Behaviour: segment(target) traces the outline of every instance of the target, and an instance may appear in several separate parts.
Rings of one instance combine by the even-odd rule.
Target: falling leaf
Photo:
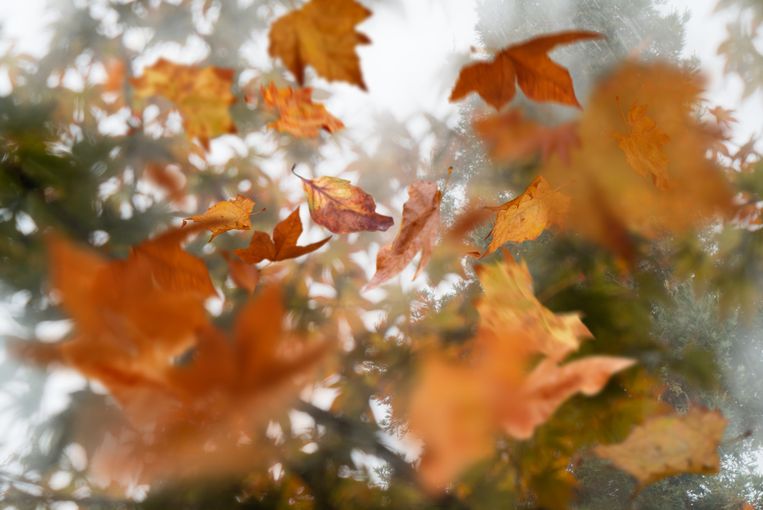
[[[538,176],[520,196],[496,208],[497,212],[495,223],[490,233],[492,239],[486,251],[482,256],[492,253],[506,243],[511,242],[519,243],[537,238],[548,227],[552,225],[562,225],[568,213],[570,202],[570,198],[558,191],[553,190],[542,176]]]
[[[318,136],[321,130],[333,133],[343,128],[344,124],[326,110],[324,105],[313,102],[311,98],[312,92],[310,88],[294,89],[290,87],[278,88],[272,82],[268,88],[262,87],[261,92],[264,102],[267,107],[276,111],[279,115],[278,119],[268,124],[268,126],[281,132],[288,133],[298,138],[313,138]]]
[[[315,179],[307,179],[297,176],[302,180],[312,219],[332,232],[339,234],[364,231],[386,231],[395,223],[391,217],[382,215],[375,212],[376,204],[373,198],[362,190],[344,179],[326,176]]]
[[[227,252],[222,252],[223,257],[227,260],[229,275],[236,286],[246,291],[252,295],[256,288],[260,278],[260,273],[256,266],[243,261],[236,256],[232,255]]]
[[[738,122],[734,115],[734,111],[719,106],[715,106],[715,107],[707,111],[714,117],[717,124],[722,128],[730,128],[732,124],[736,123]]]
[[[547,422],[559,406],[578,393],[591,396],[602,390],[612,375],[635,364],[633,359],[609,356],[590,356],[563,363],[566,357],[578,350],[581,340],[591,335],[577,314],[555,314],[543,306],[533,294],[532,280],[526,265],[507,258],[505,262],[481,267],[478,274],[485,294],[477,303],[480,320],[470,354],[454,361],[439,353],[425,357],[418,382],[411,398],[411,430],[425,442],[420,471],[422,482],[430,491],[442,490],[470,465],[489,454],[495,438],[501,431],[516,439],[525,440],[532,436],[537,427]]]
[[[719,168],[706,156],[716,137],[697,121],[694,111],[701,89],[698,78],[668,64],[627,62],[598,84],[579,122],[580,146],[573,151],[568,165],[554,158],[545,162],[540,171],[552,188],[562,190],[571,199],[570,210],[575,212],[567,217],[564,226],[608,247],[630,260],[635,249],[629,239],[632,235],[647,239],[656,239],[670,233],[676,234],[685,232],[731,212],[731,194],[727,180]],[[648,178],[634,170],[633,164],[640,165],[641,148],[635,148],[636,164],[626,154],[614,136],[632,130],[632,122],[640,123],[645,130],[653,122],[660,130],[653,130],[648,139],[658,142],[658,166],[653,169],[647,161],[642,168]],[[630,120],[621,115],[621,104],[648,105],[649,121],[645,111],[637,106]],[[655,182],[668,182],[670,186],[655,186]],[[649,146],[645,152],[648,156],[653,147]]]
[[[524,118],[521,110],[515,109],[497,115],[476,119],[473,124],[476,132],[487,145],[491,156],[495,161],[511,163],[522,160],[540,153],[542,162],[557,154],[565,162],[569,162],[572,149],[580,144],[577,132],[577,123],[571,122],[551,127],[544,126]]]
[[[354,0],[312,0],[299,9],[291,12],[275,21],[270,29],[268,50],[271,57],[281,58],[285,65],[295,76],[300,85],[304,84],[304,68],[308,65],[312,66],[318,74],[330,81],[346,81],[366,90],[360,67],[359,59],[355,51],[356,45],[370,44],[370,39],[365,35],[356,31],[356,26],[371,15],[370,11]]]
[[[717,449],[723,436],[727,421],[720,413],[693,408],[686,415],[670,415],[654,417],[634,429],[626,440],[620,444],[599,446],[593,450],[598,456],[611,461],[618,467],[631,474],[644,486],[664,478],[685,473],[710,474],[718,472],[720,465]]]
[[[628,113],[627,122],[631,131],[626,135],[616,133],[614,137],[625,154],[629,165],[641,176],[652,179],[657,188],[664,190],[669,188],[669,183],[666,173],[668,162],[663,146],[670,141],[670,137],[659,129],[656,123],[648,114],[646,105],[633,104]]]
[[[231,90],[235,72],[231,69],[182,65],[161,59],[153,65],[144,69],[142,76],[131,80],[136,97],[145,98],[162,96],[174,103],[183,118],[183,125],[189,139],[198,138],[203,146],[208,149],[210,139],[223,134],[235,133],[236,129],[229,112],[229,107],[235,100]]]
[[[538,37],[510,46],[498,52],[492,61],[473,63],[462,69],[450,97],[451,102],[459,100],[472,92],[478,93],[484,100],[498,110],[515,97],[515,88],[517,83],[528,98],[538,101],[551,101],[574,106],[580,106],[574,92],[572,80],[568,70],[551,60],[547,53],[557,46],[576,42],[604,38],[600,33],[586,31],[567,31]]]
[[[166,192],[169,199],[174,202],[179,202],[185,197],[183,192],[186,180],[181,171],[170,166],[152,163],[145,165],[144,174],[152,183],[161,188]]]
[[[438,188],[436,183],[427,181],[417,181],[408,187],[408,201],[404,204],[401,227],[399,232],[392,244],[384,247],[378,252],[376,273],[368,285],[369,288],[377,286],[402,271],[414,257],[417,253],[421,252],[420,258],[415,277],[427,263],[431,256],[432,246],[439,234],[440,228],[440,204],[442,195]]]
[[[246,264],[255,264],[263,260],[279,261],[298,257],[318,249],[332,238],[328,237],[320,241],[304,246],[297,246],[297,242],[303,230],[298,207],[285,219],[276,225],[272,238],[265,232],[255,231],[248,247],[244,249],[238,249],[234,251]]]
[[[234,199],[219,202],[215,204],[202,214],[185,218],[185,221],[190,221],[210,224],[209,229],[212,234],[210,241],[219,235],[230,230],[250,230],[252,227],[250,218],[255,202],[248,198],[238,194]]]

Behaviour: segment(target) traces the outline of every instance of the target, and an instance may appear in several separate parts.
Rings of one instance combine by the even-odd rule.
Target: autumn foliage
[[[624,54],[590,77],[590,89],[578,89],[568,65],[552,56],[557,47],[574,47],[581,55],[612,43],[604,33],[585,29],[536,34],[463,65],[441,99],[459,103],[460,127],[437,125],[449,134],[421,161],[417,144],[378,144],[378,154],[359,143],[347,168],[325,157],[322,147],[345,151],[352,118],[330,114],[322,89],[328,81],[368,90],[357,48],[372,44],[361,24],[375,15],[368,1],[311,0],[266,13],[268,71],[219,56],[189,66],[163,58],[138,68],[126,49],[100,63],[107,77],[84,102],[93,102],[92,111],[124,111],[128,129],[93,154],[108,161],[101,166],[80,163],[88,137],[63,131],[61,142],[35,141],[42,167],[83,168],[103,181],[80,189],[94,209],[80,218],[59,210],[37,220],[34,241],[14,242],[13,251],[39,247],[37,293],[71,327],[54,342],[29,334],[7,343],[16,360],[43,369],[74,372],[102,402],[71,429],[86,429],[87,491],[142,504],[133,491],[143,486],[146,505],[163,505],[164,489],[196,483],[179,501],[214,492],[207,480],[235,480],[220,504],[250,508],[569,508],[601,491],[602,478],[627,488],[617,495],[630,502],[664,483],[718,473],[730,418],[723,417],[725,401],[699,397],[706,381],[695,383],[688,332],[676,348],[659,312],[705,288],[717,318],[741,305],[724,281],[723,263],[733,264],[762,221],[754,148],[728,149],[732,113],[704,101],[702,77],[674,63]],[[77,194],[64,173],[40,189],[28,175],[13,190],[35,196],[29,214]],[[235,21],[229,4],[181,2],[176,7],[141,7],[159,16],[164,8]],[[19,148],[30,139],[10,133],[0,144],[19,168],[33,167]],[[235,135],[227,162],[214,164],[213,152]],[[97,132],[99,119],[80,120],[80,130]],[[748,272],[735,266],[731,274],[746,281]],[[371,461],[383,466],[372,476]]]

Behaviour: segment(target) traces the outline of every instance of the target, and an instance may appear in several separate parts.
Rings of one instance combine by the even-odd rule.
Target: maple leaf
[[[633,104],[628,113],[627,121],[631,131],[627,135],[617,134],[613,135],[625,154],[629,165],[640,175],[644,177],[651,177],[656,187],[663,190],[669,188],[669,183],[666,173],[668,160],[663,147],[670,141],[670,137],[659,129],[655,122],[648,114],[646,105]]]
[[[386,231],[395,223],[391,217],[382,215],[375,212],[376,204],[373,198],[362,190],[344,179],[328,176],[320,177],[316,179],[307,179],[295,174],[302,180],[311,216],[314,221],[334,233],[340,234],[364,231]]]
[[[684,415],[669,415],[653,417],[634,429],[625,441],[619,444],[598,446],[594,450],[595,454],[611,461],[617,466],[634,476],[642,487],[661,479],[683,473],[713,474],[718,472],[720,465],[717,449],[727,424],[726,420],[720,413],[694,408]]]
[[[473,63],[462,69],[450,97],[451,102],[459,100],[472,92],[477,92],[484,100],[498,110],[515,96],[516,82],[528,98],[538,101],[552,101],[574,106],[580,106],[574,92],[572,81],[568,70],[551,60],[547,53],[557,46],[576,42],[603,38],[603,34],[587,31],[567,31],[537,37],[508,47],[498,52],[492,61]]]
[[[579,122],[580,145],[572,153],[569,165],[553,158],[544,163],[540,172],[553,188],[562,190],[571,199],[570,210],[576,212],[567,217],[564,226],[608,247],[629,259],[633,258],[634,248],[629,240],[632,233],[647,239],[655,239],[670,233],[682,233],[701,225],[714,217],[731,214],[731,194],[726,177],[706,154],[717,138],[698,122],[694,113],[701,89],[698,78],[668,64],[627,62],[598,84]],[[646,131],[648,144],[642,150],[636,141],[631,158],[621,147],[617,135],[630,146],[631,137],[620,133]],[[622,116],[620,104],[635,105],[629,119]]]
[[[577,132],[577,123],[571,122],[552,127],[544,126],[524,118],[521,110],[514,109],[501,114],[475,119],[473,125],[475,130],[487,145],[491,156],[495,161],[504,162],[514,162],[540,153],[542,162],[556,154],[565,162],[569,162],[572,149],[580,144]]]
[[[425,441],[420,470],[422,481],[429,490],[436,491],[444,488],[467,467],[490,452],[494,436],[501,431],[519,440],[529,439],[538,426],[548,421],[559,406],[576,394],[594,395],[603,389],[612,375],[634,365],[633,359],[610,356],[590,356],[562,364],[564,358],[578,350],[582,338],[591,336],[577,314],[555,314],[543,306],[533,294],[532,279],[525,264],[507,258],[505,263],[482,266],[478,273],[485,294],[477,303],[480,320],[471,355],[456,362],[437,354],[425,358],[417,385],[411,398],[411,430]]]
[[[208,224],[208,228],[212,234],[209,242],[219,235],[230,230],[250,230],[252,227],[250,218],[255,202],[244,196],[238,194],[235,198],[225,201],[220,201],[213,205],[206,211],[202,214],[188,217],[183,221],[190,221]]]
[[[734,115],[734,111],[719,106],[715,106],[715,107],[707,111],[714,117],[717,124],[722,128],[730,128],[732,124],[736,123],[738,122]]]
[[[304,84],[304,69],[306,65],[311,65],[319,75],[331,81],[335,80],[348,82],[366,90],[360,67],[359,59],[355,51],[356,45],[370,44],[370,39],[365,35],[356,31],[355,27],[371,15],[370,11],[354,0],[312,0],[299,9],[289,13],[274,22],[269,33],[269,46],[268,51],[271,57],[280,57],[285,65],[295,76],[300,85]]]
[[[162,96],[173,102],[183,118],[183,125],[189,139],[198,138],[205,149],[209,149],[209,140],[219,135],[237,132],[229,111],[229,106],[236,100],[231,91],[234,74],[232,69],[213,67],[201,67],[177,64],[161,58],[153,65],[144,69],[142,76],[131,80],[136,97],[145,98]]]
[[[297,242],[303,230],[298,207],[285,219],[277,224],[274,230],[272,240],[266,232],[255,231],[248,247],[244,249],[238,249],[234,252],[245,262],[249,264],[255,264],[263,260],[279,261],[298,257],[318,249],[331,239],[330,236],[320,241],[304,246],[297,246]]]
[[[549,226],[562,224],[569,210],[570,200],[566,195],[551,188],[545,178],[540,176],[535,178],[525,191],[514,199],[493,209],[497,211],[495,223],[489,234],[492,238],[488,247],[483,257],[495,251],[507,242],[519,243],[537,238]]]
[[[277,111],[279,118],[267,125],[281,132],[288,133],[299,138],[313,138],[319,136],[320,129],[332,133],[344,128],[344,124],[326,110],[325,105],[313,103],[311,98],[312,88],[293,89],[289,87],[279,89],[272,82],[268,88],[261,87],[261,93],[266,106]]]
[[[414,257],[421,251],[421,255],[414,279],[428,262],[431,256],[432,246],[440,232],[440,206],[442,195],[438,188],[436,183],[428,181],[417,181],[408,187],[408,199],[404,205],[401,226],[399,231],[393,243],[382,248],[377,255],[377,265],[376,272],[367,287],[371,288],[377,286],[402,271]]]

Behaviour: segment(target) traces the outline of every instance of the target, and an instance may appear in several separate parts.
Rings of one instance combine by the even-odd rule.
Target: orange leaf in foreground
[[[420,469],[421,481],[432,491],[444,489],[465,469],[491,452],[494,437],[501,431],[519,440],[530,438],[537,427],[549,420],[558,407],[576,394],[593,395],[602,390],[612,375],[633,365],[635,360],[610,356],[590,356],[563,363],[568,355],[578,350],[582,338],[591,336],[577,314],[555,314],[543,306],[533,294],[532,280],[526,266],[507,259],[504,264],[492,264],[481,268],[479,274],[485,294],[477,304],[480,320],[471,355],[458,362],[448,360],[438,354],[425,359],[416,388],[411,398],[411,430],[424,440],[425,446]]]
[[[568,165],[554,157],[545,162],[540,172],[554,189],[561,189],[572,200],[565,226],[628,257],[634,251],[629,241],[631,233],[647,239],[656,239],[668,234],[679,234],[703,225],[717,217],[730,214],[732,197],[727,179],[707,154],[717,141],[717,134],[697,122],[695,110],[701,90],[701,84],[696,76],[667,64],[627,62],[598,84],[579,122],[580,146],[573,151]],[[637,106],[628,120],[622,116],[620,104],[648,105],[648,113]],[[628,146],[635,143],[631,156],[620,147],[616,135]],[[640,137],[642,132],[647,138],[645,147],[638,144],[628,132]]]
[[[577,134],[577,123],[571,122],[552,127],[544,126],[533,121],[525,119],[520,109],[513,109],[505,113],[474,120],[473,126],[475,130],[487,145],[491,156],[497,162],[513,162],[522,160],[540,153],[543,162],[555,154],[565,162],[569,162],[571,150],[579,145],[580,141]]]
[[[547,53],[557,46],[576,42],[603,38],[603,34],[587,31],[568,31],[537,37],[508,47],[498,52],[491,62],[477,62],[464,67],[461,71],[450,97],[451,102],[461,99],[472,92],[476,92],[488,103],[498,110],[514,98],[516,82],[528,98],[538,101],[551,101],[574,106],[580,106],[574,92],[572,80],[568,70],[551,60]]]
[[[142,76],[131,80],[136,96],[143,98],[162,96],[174,103],[183,118],[183,125],[189,139],[198,138],[202,145],[208,149],[210,139],[223,134],[237,132],[228,108],[236,100],[231,91],[234,75],[233,69],[183,65],[160,59],[153,65],[144,69]]]
[[[489,235],[493,237],[483,256],[492,253],[506,243],[511,242],[519,243],[537,238],[548,227],[552,225],[561,225],[568,214],[570,199],[562,193],[552,189],[544,177],[538,176],[523,193],[516,198],[504,204],[493,209],[497,210],[495,223]]]
[[[618,133],[614,134],[615,139],[625,154],[629,164],[639,175],[652,179],[656,187],[663,190],[669,188],[669,182],[666,173],[668,162],[663,146],[670,141],[670,137],[659,129],[656,123],[647,113],[647,106],[634,103],[629,110],[627,120],[630,130],[628,134],[624,135]]]
[[[375,275],[369,283],[368,287],[375,287],[401,272],[420,251],[421,255],[415,277],[428,262],[431,256],[432,246],[439,234],[440,228],[440,206],[442,195],[438,188],[436,183],[427,181],[417,181],[408,187],[408,200],[404,205],[400,230],[393,243],[382,248],[377,255],[377,266]]]
[[[344,124],[326,110],[324,105],[312,102],[312,88],[292,89],[291,87],[277,88],[272,82],[268,88],[261,87],[261,92],[264,102],[267,107],[276,111],[280,115],[278,119],[268,124],[268,126],[280,132],[288,133],[299,138],[313,138],[318,136],[321,130],[332,133],[344,128]]]
[[[233,200],[221,201],[215,204],[202,214],[185,218],[185,221],[191,221],[209,225],[208,228],[212,234],[210,241],[219,235],[230,230],[250,230],[252,227],[250,218],[255,202],[248,198],[238,194]]]
[[[266,232],[255,231],[247,248],[234,250],[237,255],[248,264],[255,264],[263,260],[279,261],[298,257],[318,249],[331,239],[330,236],[320,241],[304,246],[297,246],[297,242],[303,230],[298,207],[285,219],[277,224],[274,230],[272,240]]]
[[[684,473],[710,474],[719,472],[720,462],[717,450],[727,424],[726,419],[719,413],[694,408],[684,415],[674,415],[658,416],[650,419],[642,425],[635,428],[624,442],[614,445],[597,446],[594,451],[598,456],[611,461],[617,466],[631,474],[644,486],[664,478]]]
[[[304,84],[304,68],[310,64],[319,75],[330,81],[346,81],[367,90],[362,76],[359,59],[355,51],[357,45],[369,44],[370,40],[366,35],[356,31],[355,27],[370,16],[371,12],[355,0],[312,0],[300,8],[285,15],[274,22],[269,33],[269,56],[281,58],[285,65],[295,76],[300,85]]]
[[[364,231],[386,231],[395,223],[391,217],[382,215],[375,212],[376,204],[373,198],[361,189],[351,184],[347,180],[335,177],[326,176],[311,180],[297,176],[302,180],[312,219],[332,232],[339,234]]]

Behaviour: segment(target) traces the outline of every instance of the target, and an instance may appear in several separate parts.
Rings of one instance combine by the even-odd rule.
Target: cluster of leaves
[[[727,420],[716,409],[727,402],[701,397],[710,377],[696,366],[714,362],[713,355],[687,356],[675,346],[683,331],[659,333],[658,302],[670,310],[685,278],[707,284],[714,300],[734,306],[757,299],[736,294],[742,273],[756,269],[759,167],[748,150],[731,154],[725,146],[729,114],[715,108],[716,123],[700,121],[702,85],[695,75],[670,63],[623,59],[602,75],[582,108],[569,70],[548,56],[559,45],[608,45],[603,33],[579,30],[546,34],[497,50],[489,61],[464,65],[449,96],[455,103],[476,92],[492,109],[473,103],[463,132],[444,135],[427,162],[432,175],[448,179],[414,178],[422,156],[410,144],[378,144],[379,157],[358,146],[347,176],[304,177],[285,161],[320,168],[327,136],[341,144],[344,124],[314,99],[309,80],[343,81],[366,90],[356,46],[372,43],[356,26],[373,13],[355,0],[312,0],[288,12],[256,3],[242,7],[230,2],[134,2],[110,5],[117,27],[149,27],[153,38],[173,37],[173,29],[202,35],[211,49],[206,61],[191,65],[161,59],[137,72],[136,57],[122,34],[109,38],[108,21],[72,4],[72,18],[97,28],[18,74],[2,130],[1,192],[8,236],[0,252],[7,286],[34,291],[30,308],[49,318],[63,311],[73,324],[61,341],[20,340],[9,344],[18,357],[45,367],[68,366],[98,386],[87,394],[106,394],[85,413],[73,403],[67,427],[80,431],[50,455],[50,463],[1,487],[9,501],[34,504],[64,499],[85,505],[165,507],[432,508],[565,508],[590,501],[596,475],[626,479],[624,494],[595,494],[615,505],[659,491],[677,475],[717,473]],[[61,491],[44,488],[73,442],[84,448],[87,466]],[[375,273],[368,271],[369,249],[396,221],[380,207],[399,196],[402,182],[408,185],[398,233],[377,252]],[[560,104],[581,111],[576,121],[545,123],[519,104],[517,86],[528,102]],[[258,69],[241,55],[246,33],[268,26],[268,70]],[[502,190],[525,189],[504,204],[487,205],[482,184],[503,175]],[[210,163],[209,150],[233,136],[244,148],[223,165]],[[420,461],[413,462],[389,441],[395,436],[422,441]],[[407,267],[419,257],[415,275],[427,277],[430,290],[408,290]],[[77,72],[88,85],[78,93],[50,79]],[[140,503],[112,496],[144,483],[151,489]],[[463,188],[449,182],[469,166],[474,184]],[[714,251],[710,235],[735,236],[736,243]],[[680,407],[669,397],[675,387],[694,397]],[[358,452],[378,458],[385,468],[373,473]],[[458,142],[485,154],[465,163]],[[303,244],[302,201],[313,223]],[[122,119],[123,133],[104,133],[104,123]],[[727,498],[733,505],[761,495],[736,493]],[[261,138],[277,148],[266,155],[255,150]],[[310,426],[300,432],[294,411],[307,415]],[[25,218],[35,226],[26,234],[17,227]],[[188,240],[207,229],[209,240]],[[430,289],[447,286],[445,299]],[[111,488],[102,500],[98,482]],[[335,236],[316,235],[320,226]]]

